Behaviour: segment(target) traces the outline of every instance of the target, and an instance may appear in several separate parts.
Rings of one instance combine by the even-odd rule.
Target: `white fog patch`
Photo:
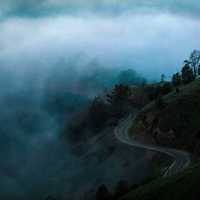
[[[157,78],[162,71],[166,71],[170,73],[176,70],[181,63],[182,60],[186,58],[191,51],[196,48],[198,49],[200,45],[199,34],[200,36],[200,21],[197,19],[186,18],[165,13],[166,14],[127,15],[123,15],[116,17],[98,17],[94,15],[88,15],[79,17],[63,16],[39,18],[10,18],[0,23],[1,30],[0,35],[0,43],[1,51],[0,58],[1,66],[7,67],[9,66],[14,69],[31,68],[36,65],[44,68],[48,68],[61,60],[67,60],[74,55],[81,54],[85,55],[89,59],[96,59],[106,66],[119,67],[131,67],[143,73],[147,74],[156,70],[157,74],[153,73]]]

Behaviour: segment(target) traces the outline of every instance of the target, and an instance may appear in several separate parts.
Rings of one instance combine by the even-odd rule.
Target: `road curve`
[[[153,151],[155,151],[166,154],[171,157],[173,158],[173,160],[172,164],[168,167],[166,171],[164,172],[163,177],[167,177],[178,173],[189,167],[191,161],[190,156],[190,154],[184,151],[177,150],[175,149],[160,147],[161,146],[143,144],[138,141],[135,140],[133,136],[132,138],[129,134],[129,130],[135,118],[130,115],[129,117],[120,122],[118,126],[116,127],[114,132],[119,141],[121,141],[121,142],[135,147]]]

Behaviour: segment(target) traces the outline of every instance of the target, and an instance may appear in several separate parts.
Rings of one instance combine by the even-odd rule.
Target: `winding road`
[[[155,151],[166,154],[174,159],[172,163],[166,170],[163,175],[163,177],[167,177],[178,173],[189,167],[191,161],[190,156],[190,154],[184,151],[177,150],[175,149],[160,147],[161,146],[143,144],[138,141],[135,140],[133,136],[132,138],[129,134],[129,130],[135,118],[130,115],[129,117],[119,123],[119,124],[115,129],[115,135],[121,142],[135,147],[153,151]]]

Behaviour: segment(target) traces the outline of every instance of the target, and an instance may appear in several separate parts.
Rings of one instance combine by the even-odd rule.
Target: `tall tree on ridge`
[[[195,79],[195,76],[193,71],[191,67],[190,66],[190,62],[187,60],[185,60],[184,63],[184,65],[182,69],[182,79],[184,84],[187,84],[191,82]]]
[[[191,53],[189,61],[192,68],[193,68],[194,76],[196,77],[198,73],[198,68],[200,64],[200,51],[196,50],[195,50]]]

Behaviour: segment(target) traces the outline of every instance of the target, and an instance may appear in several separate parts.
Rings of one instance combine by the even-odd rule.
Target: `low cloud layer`
[[[95,63],[104,68],[133,68],[151,79],[158,79],[161,73],[165,73],[169,75],[173,72],[178,70],[183,60],[187,58],[190,53],[193,49],[199,49],[200,18],[197,11],[200,5],[196,0],[186,1],[188,0],[172,0],[164,2],[160,0],[152,1],[142,0],[126,0],[122,1],[114,0],[105,0],[101,1],[93,0],[21,0],[4,0],[0,2],[0,12],[2,17],[0,23],[0,47],[1,51],[0,56],[0,67],[9,74],[13,74],[23,80],[23,76],[27,77],[27,71],[29,74],[38,73],[42,73],[44,77],[48,74],[47,70],[54,68],[62,68],[69,69],[68,74],[72,71],[77,76],[82,72],[87,73],[88,69]]]
[[[185,17],[177,15],[156,13],[157,14],[126,14],[116,17],[106,16],[102,17],[93,15],[94,14],[79,16],[59,15],[55,17],[27,18],[12,17],[0,22],[1,31],[0,34],[0,45],[1,49],[0,60],[0,67],[19,76],[27,75],[20,72],[28,71],[32,73],[36,69],[43,72],[43,74],[47,74],[46,70],[55,67],[60,68],[64,67],[70,70],[77,68],[77,73],[86,72],[88,63],[90,63],[94,60],[105,68],[133,68],[143,74],[152,78],[157,78],[163,73],[169,74],[177,70],[193,49],[198,49],[200,45],[199,37],[200,33],[200,20]]]
[[[65,167],[79,165],[79,161],[66,152],[65,145],[59,138],[58,134],[61,125],[41,107],[41,99],[33,98],[33,93],[43,97],[43,87],[47,86],[55,92],[62,93],[64,88],[74,92],[76,88],[71,87],[71,82],[79,83],[78,91],[84,92],[84,84],[80,84],[87,80],[89,87],[93,79],[93,70],[100,70],[100,80],[105,74],[111,77],[118,70],[132,68],[150,80],[159,79],[161,74],[165,73],[168,77],[174,72],[179,70],[183,60],[187,58],[192,50],[200,48],[200,21],[199,12],[200,4],[195,0],[170,0],[166,1],[158,0],[152,1],[146,0],[92,0],[0,0],[0,105],[2,114],[0,118],[1,128],[0,134],[1,148],[0,154],[4,161],[0,171],[1,178],[0,189],[0,194],[25,196],[34,190],[36,194],[44,189],[50,190],[47,183],[49,179],[58,186],[63,185],[63,176],[67,171]],[[34,134],[27,130],[22,131],[20,126],[27,128],[27,123],[34,124]],[[56,84],[52,85],[50,79],[55,83],[64,84],[58,88]],[[86,79],[80,78],[86,75]],[[45,176],[40,182],[41,176]],[[49,152],[52,153],[49,159]],[[28,88],[28,92],[23,90]]]

